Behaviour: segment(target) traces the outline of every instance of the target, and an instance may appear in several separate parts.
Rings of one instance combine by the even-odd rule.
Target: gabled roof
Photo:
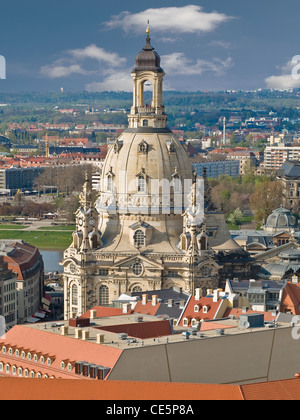
[[[201,297],[199,300],[192,296],[189,301],[185,309],[182,314],[179,325],[183,326],[183,319],[189,317],[192,319],[197,317],[202,320],[212,320],[215,316],[218,309],[223,299],[219,298],[215,303],[211,296]],[[206,314],[203,309],[205,306],[209,308]],[[196,304],[199,308],[199,312],[195,311]]]
[[[292,310],[293,314],[296,315],[300,315],[300,290],[299,283],[295,284],[290,282],[287,282],[287,283],[283,290],[281,302],[281,306],[280,308],[282,312],[285,312],[285,309],[289,309]]]
[[[46,330],[27,327],[27,326],[16,325],[5,334],[5,339],[1,339],[0,343],[4,343],[8,342],[12,345],[16,345],[30,350],[31,349],[41,353],[55,355],[55,360],[51,367],[47,367],[48,371],[52,368],[60,371],[60,362],[65,359],[76,360],[86,360],[88,355],[88,362],[112,368],[120,357],[122,350],[115,348],[86,341],[78,340],[76,341],[76,345],[74,347],[74,338],[73,338],[52,333]]]

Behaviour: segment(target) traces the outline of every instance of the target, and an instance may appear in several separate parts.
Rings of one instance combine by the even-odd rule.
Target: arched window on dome
[[[112,192],[113,190],[113,182],[112,175],[109,174],[107,177],[107,191]]]
[[[141,230],[137,230],[134,235],[134,245],[137,246],[144,246],[145,244],[145,236],[143,231]]]
[[[147,190],[147,185],[145,177],[146,176],[140,175],[138,177],[138,192],[146,192]]]
[[[177,193],[181,192],[181,182],[180,178],[178,174],[175,174],[173,177],[173,184],[174,192]]]
[[[109,304],[109,290],[108,286],[105,285],[101,285],[99,289],[99,305],[102,306],[108,306]]]

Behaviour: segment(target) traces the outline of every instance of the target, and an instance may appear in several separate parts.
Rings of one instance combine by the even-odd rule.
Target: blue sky
[[[29,91],[58,91],[62,87],[67,91],[132,90],[132,83],[130,73],[135,63],[135,57],[144,45],[147,19],[150,20],[151,42],[161,57],[161,64],[166,73],[164,89],[187,91],[239,89],[250,90],[260,88],[283,88],[300,87],[300,80],[291,76],[293,67],[292,58],[300,54],[299,25],[300,4],[298,0],[241,0],[195,0],[190,2],[182,0],[130,0],[126,2],[118,0],[103,1],[99,0],[55,0],[49,1],[25,0],[2,0],[0,6],[0,54],[6,59],[6,79],[0,79],[0,92]]]

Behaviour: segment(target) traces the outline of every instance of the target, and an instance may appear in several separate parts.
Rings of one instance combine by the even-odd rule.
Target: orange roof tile
[[[92,308],[90,309],[92,310],[96,310],[96,317],[99,318],[114,316],[128,315],[132,313],[134,311],[130,310],[124,314],[122,308],[117,308],[100,306],[96,306]],[[86,313],[79,317],[82,318],[90,318],[90,311],[89,309]]]
[[[138,301],[135,306],[134,308],[134,312],[147,315],[151,315],[155,316],[161,304],[159,303],[153,306],[151,301],[148,301],[145,305],[141,302],[143,301]]]
[[[43,329],[43,323],[40,329],[29,328],[21,325],[16,325],[5,334],[5,338],[0,340],[0,344],[10,343],[12,345],[17,345],[18,348],[23,347],[29,350],[39,352],[56,357],[51,367],[46,366],[48,371],[54,370],[59,376],[64,377],[63,372],[60,368],[60,362],[66,359],[79,360],[86,360],[91,363],[111,368],[115,365],[122,352],[122,350],[108,346],[80,340],[76,341],[76,346],[74,346],[74,338],[55,334]],[[5,355],[1,354],[2,360]]]
[[[102,400],[106,401],[125,400],[155,401],[210,400],[243,400],[242,394],[238,386],[230,385],[193,384],[179,383],[120,381],[94,381],[55,379],[0,378],[0,400]]]
[[[182,315],[180,320],[179,325],[183,325],[183,320],[184,318],[188,318],[192,319],[193,318],[198,317],[201,319],[213,319],[215,315],[217,310],[219,307],[222,300],[223,299],[218,299],[217,302],[213,302],[213,299],[210,297],[202,297],[198,300],[193,296],[192,296],[187,305]],[[207,306],[208,310],[207,313],[203,311],[203,306]],[[197,313],[194,309],[197,304],[199,306],[199,310]]]
[[[241,385],[177,383],[130,381],[90,381],[67,379],[51,379],[11,378],[1,377],[0,382],[0,400],[65,400],[134,401],[158,401],[177,401],[232,400],[300,400],[300,378],[275,381]],[[196,403],[190,403],[195,413],[197,408]]]

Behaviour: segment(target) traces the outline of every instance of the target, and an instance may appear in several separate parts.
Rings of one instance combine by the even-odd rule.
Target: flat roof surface
[[[140,338],[129,335],[127,337],[136,338],[136,342],[132,342],[128,344],[127,339],[123,340],[118,337],[120,332],[114,332],[100,329],[102,327],[106,328],[108,327],[137,324],[137,317],[144,319],[138,324],[142,324],[144,329],[151,328],[153,331],[153,323],[158,323],[165,319],[154,316],[148,315],[129,314],[131,315],[116,316],[94,319],[89,327],[79,328],[82,330],[88,330],[89,334],[87,341],[96,343],[98,333],[104,335],[104,340],[103,344],[112,347],[123,349],[145,346],[151,346],[159,344],[174,343],[183,341],[202,340],[221,336],[217,330],[224,330],[224,335],[228,336],[240,334],[248,334],[252,332],[267,330],[272,323],[268,323],[266,327],[252,327],[247,329],[240,327],[240,322],[239,318],[231,318],[202,322],[200,331],[195,329],[195,334],[202,333],[197,335],[190,335],[188,340],[185,339],[182,335],[183,332],[191,331],[192,329],[187,327],[173,326],[173,334],[160,334],[160,329],[158,324],[157,334],[149,338]],[[68,332],[65,336],[75,338],[75,330],[79,327],[73,327],[69,326],[69,321],[59,321],[55,322],[41,322],[33,324],[23,324],[28,328],[44,330],[50,333],[61,335],[63,325],[68,327]],[[279,322],[276,328],[284,328],[289,326],[289,323]],[[172,324],[172,319],[168,321]]]

